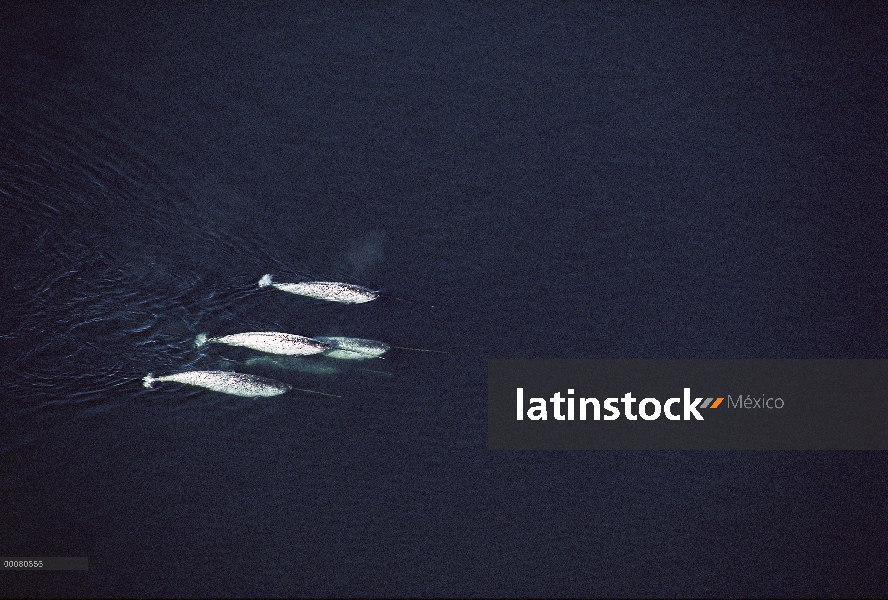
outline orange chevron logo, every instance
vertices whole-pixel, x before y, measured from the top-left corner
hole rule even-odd
[[[712,398],[707,398],[701,408],[708,408],[715,409],[721,404],[724,399],[723,397],[719,397],[714,399]]]

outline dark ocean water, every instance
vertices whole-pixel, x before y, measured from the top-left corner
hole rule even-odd
[[[2,596],[885,596],[888,592],[888,469],[885,452],[493,452],[486,450],[488,358],[888,358],[888,187],[888,19],[886,13],[754,4],[628,3],[165,3],[141,8],[78,3],[0,4],[0,396],[0,553],[4,556],[87,556],[89,572],[2,573]],[[254,353],[216,345],[195,349],[194,337],[258,330],[365,337],[446,354],[393,350],[369,372],[356,369],[330,375],[278,371],[275,378],[341,398],[295,392],[271,398],[245,399],[169,383],[145,389],[144,375],[236,367]],[[384,290],[389,297],[360,306],[334,305],[256,287],[265,272],[281,281],[340,280]]]

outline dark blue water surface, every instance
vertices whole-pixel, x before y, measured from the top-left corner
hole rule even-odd
[[[0,555],[89,557],[88,572],[3,572],[0,596],[888,596],[888,466],[885,452],[493,452],[486,450],[486,360],[494,358],[888,358],[888,149],[888,19],[885,12],[791,7],[770,3],[262,3],[56,3],[0,3],[0,498]],[[302,393],[250,400],[168,382],[144,389],[144,375],[235,368],[255,353],[218,345],[194,348],[194,336],[265,330],[363,337],[447,354],[394,350],[372,367],[328,375],[282,371],[276,379],[341,398]],[[280,281],[337,280],[384,290],[388,297],[360,306],[325,303],[256,286],[266,272]]]

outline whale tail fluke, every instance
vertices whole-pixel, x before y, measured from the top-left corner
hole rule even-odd
[[[201,333],[196,336],[194,343],[195,348],[199,348],[206,344],[208,340],[207,339],[207,333]]]
[[[260,288],[267,287],[272,285],[272,278],[271,274],[266,274],[259,280],[258,285]]]
[[[150,389],[153,388],[153,384],[156,379],[151,372],[143,378],[143,386]]]

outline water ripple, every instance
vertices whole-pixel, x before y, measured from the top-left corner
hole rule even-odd
[[[206,367],[208,359],[193,347],[194,336],[204,328],[220,328],[227,322],[254,324],[240,305],[257,294],[256,280],[264,267],[284,262],[263,248],[261,237],[254,239],[223,214],[188,212],[193,183],[171,177],[158,161],[131,140],[133,136],[119,123],[94,119],[86,123],[75,108],[81,97],[64,106],[49,97],[24,99],[15,112],[0,107],[0,254],[5,260],[0,286],[7,301],[0,329],[0,353],[4,357],[2,377],[14,401],[3,408],[24,415],[81,405],[93,412],[136,388],[147,370],[164,371]]]

